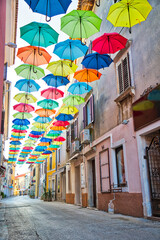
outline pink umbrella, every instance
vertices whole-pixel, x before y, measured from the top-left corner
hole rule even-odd
[[[64,92],[56,88],[49,88],[47,89],[46,89],[42,91],[41,92],[41,96],[42,96],[47,99],[58,99],[64,96]]]
[[[19,103],[21,104],[17,104],[13,106],[13,109],[20,112],[28,112],[28,113],[35,110],[35,109],[32,105],[23,103]]]
[[[56,138],[52,141],[56,141],[61,142],[66,140],[66,139],[62,137],[58,137]]]
[[[27,131],[26,130],[22,130],[12,129],[12,132],[19,133],[27,133]]]
[[[55,121],[54,123],[53,121],[53,126],[67,126],[71,124],[67,121]]]
[[[124,48],[125,48],[126,44],[128,40],[119,34],[115,32],[111,33],[105,33],[101,36],[95,39],[92,43],[92,49],[100,54],[109,54],[114,53]]]
[[[23,149],[27,150],[31,150],[35,148],[31,147],[23,147]]]

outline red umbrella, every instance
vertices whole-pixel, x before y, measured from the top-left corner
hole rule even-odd
[[[26,130],[22,130],[12,129],[12,132],[19,133],[27,133],[27,131]]]
[[[40,138],[41,135],[39,135],[29,134],[29,137],[36,138]]]
[[[54,123],[53,121],[53,126],[67,126],[71,124],[67,121],[55,121]]]
[[[12,152],[19,152],[19,150],[9,150]]]
[[[46,89],[42,91],[41,92],[41,96],[42,96],[47,99],[58,99],[64,96],[64,92],[56,88],[49,88],[47,89]]]
[[[105,33],[101,36],[95,39],[92,43],[92,49],[100,54],[109,54],[114,53],[124,48],[125,48],[126,44],[128,40],[121,35],[115,32],[111,33]]]
[[[31,150],[35,148],[31,147],[23,147],[23,149],[27,150]]]
[[[61,142],[66,140],[66,139],[62,137],[58,137],[56,138],[52,141],[56,141]]]
[[[13,106],[13,109],[20,112],[29,112],[27,113],[34,111],[35,109],[32,105],[23,103],[19,103],[21,104],[17,104]]]

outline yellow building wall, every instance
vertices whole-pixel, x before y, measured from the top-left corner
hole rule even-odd
[[[52,175],[56,170],[56,151],[52,153],[52,169],[50,169],[50,155],[47,159],[47,179],[46,186],[47,192],[50,187],[49,184],[49,180],[52,179]]]

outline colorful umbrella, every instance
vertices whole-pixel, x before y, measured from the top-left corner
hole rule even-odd
[[[13,115],[14,118],[24,119],[28,119],[33,117],[32,114],[24,112],[18,112],[14,114]]]
[[[81,63],[81,64],[87,68],[94,69],[98,70],[99,69],[107,67],[111,66],[110,65],[113,61],[110,57],[110,56],[106,54],[93,53],[91,54],[86,55]]]
[[[88,47],[86,45],[82,44],[80,40],[76,40],[68,39],[64,41],[56,44],[54,49],[53,53],[60,57],[62,59],[68,59],[72,61],[74,61],[76,59],[85,55],[88,49]]]
[[[40,139],[40,142],[44,142],[44,143],[48,142],[52,142],[52,139],[47,138],[43,137]]]
[[[93,12],[91,11],[78,10],[74,10],[72,11],[61,18],[61,30],[71,37],[72,38],[88,38],[94,34],[100,31],[100,28],[102,20]]]
[[[75,114],[79,111],[78,110],[76,107],[72,106],[65,106],[61,107],[59,111],[60,113],[69,114]]]
[[[70,106],[79,105],[85,102],[84,98],[81,97],[76,95],[70,95],[68,96],[63,99],[63,103],[68,106]]]
[[[42,91],[41,92],[41,96],[42,96],[47,99],[58,99],[63,97],[64,96],[64,92],[56,88],[50,88],[46,89]]]
[[[12,132],[17,133],[27,133],[27,131],[25,130],[20,130],[12,129]]]
[[[30,133],[29,136],[29,137],[34,138],[40,138],[42,136],[40,135],[35,135]]]
[[[29,125],[31,123],[26,119],[14,119],[12,122],[16,125],[21,125],[21,126],[25,125]]]
[[[92,43],[92,49],[100,54],[109,54],[114,53],[124,48],[125,48],[126,44],[128,40],[129,39],[127,39],[121,35],[115,32],[111,33],[105,33],[101,36],[95,39]]]
[[[26,103],[35,103],[37,101],[37,97],[36,99],[32,94],[24,93],[19,93],[15,95],[14,98],[17,102]]]
[[[71,124],[67,121],[55,121],[55,123],[54,121],[52,125],[55,126],[69,126]]]
[[[48,147],[51,148],[55,148],[53,149],[60,148],[60,146],[58,145],[54,145],[52,144]]]
[[[52,118],[48,117],[40,117],[38,116],[32,120],[36,121],[34,122],[43,123],[48,123],[52,121]]]
[[[36,109],[31,105],[23,103],[19,103],[21,104],[17,104],[13,106],[13,109],[20,112],[28,112],[28,113],[33,111]]]
[[[10,144],[13,145],[20,145],[23,144],[19,141],[11,141]]]
[[[89,69],[85,68],[83,69],[78,71],[74,73],[74,78],[78,80],[80,82],[92,82],[96,80],[99,80],[102,74],[96,70],[94,69]]]
[[[21,125],[17,124],[19,125],[16,124],[11,126],[13,127],[12,128],[19,130],[25,130],[29,128],[30,127],[23,125]]]
[[[84,82],[76,82],[78,83],[74,83],[69,86],[68,91],[69,92],[73,94],[83,94],[91,91],[92,87],[87,84]],[[76,74],[78,71],[75,73]]]
[[[41,154],[43,155],[49,155],[53,152],[51,151],[45,151],[45,152]]]
[[[49,146],[50,144],[50,142],[41,142],[37,145],[40,146]]]
[[[42,79],[46,82],[48,86],[51,86],[56,88],[63,85],[67,85],[69,82],[70,81],[66,78],[68,77],[56,76],[52,74],[49,74],[43,78]]]
[[[55,117],[56,120],[63,121],[69,121],[74,119],[75,118],[71,115],[70,114],[66,114],[60,113],[59,115]]]
[[[20,133],[12,132],[12,136],[25,136],[27,134],[25,133]]]
[[[23,147],[23,149],[29,150],[33,150],[35,148],[31,147]]]
[[[50,109],[51,110],[58,107],[59,105],[59,103],[53,100],[49,99],[45,99],[43,100],[42,100],[38,102],[37,101],[37,105],[45,109]]]
[[[66,12],[68,8],[71,3],[71,0],[38,0],[25,0],[25,1],[29,6],[32,10],[34,12],[42,14],[46,16],[46,20],[47,22],[51,20],[51,17],[61,14],[66,13]],[[47,17],[48,15],[49,19],[47,19]]]
[[[46,130],[45,129],[50,125],[47,123],[43,123],[35,122],[31,124],[37,128]]]
[[[25,63],[37,66],[45,64],[47,64],[49,63],[51,59],[51,55],[43,48],[38,47],[34,46],[27,46],[25,47],[19,48],[17,53],[17,57],[18,57]]]
[[[58,76],[62,76],[65,77],[71,74],[73,74],[76,70],[78,66],[73,63],[72,62],[72,67],[71,65],[71,61],[67,60],[57,60],[59,61],[50,62],[47,67],[48,70],[53,74]]]
[[[30,134],[37,135],[41,135],[45,132],[43,131],[31,131]]]
[[[34,80],[26,79],[21,79],[23,80],[18,80],[15,85],[16,88],[21,91],[28,92],[35,92],[39,90],[40,88],[40,87]]]
[[[107,19],[109,21],[116,27],[127,27],[131,29],[131,27],[147,19],[147,17],[152,9],[152,7],[148,2],[147,0],[140,0],[142,1],[136,0],[122,0],[116,3],[111,6],[108,14]]]
[[[20,28],[20,37],[26,41],[32,46],[41,46],[46,48],[47,47],[53,44],[57,43],[58,39],[58,35],[59,35],[56,31],[47,24],[45,23],[32,22]]]
[[[16,68],[15,69],[15,70],[17,74],[18,75],[27,79],[32,79],[34,80],[39,79],[45,76],[44,70],[42,68],[35,66],[27,64],[23,64],[21,65]]]
[[[40,108],[42,109],[38,109],[34,112],[41,117],[48,117],[56,113],[57,112],[53,109],[54,110],[46,109]]]
[[[51,130],[60,131],[66,130],[66,127],[60,126],[51,126],[50,128]]]
[[[36,131],[40,131],[45,130],[43,131],[47,130],[47,128],[43,128],[43,129],[35,127],[34,125],[32,128],[31,126],[31,130]]]

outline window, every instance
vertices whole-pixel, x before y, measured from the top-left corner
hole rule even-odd
[[[69,150],[70,148],[70,137],[69,130],[67,130],[66,133],[66,150]]]
[[[69,169],[68,174],[68,190],[70,193],[71,189],[71,173]]]
[[[50,155],[49,164],[49,170],[52,170],[52,155]]]
[[[111,188],[110,171],[109,154],[109,150],[107,149],[101,152],[100,153],[99,157],[100,161],[100,176],[101,188],[101,192],[110,192]]]
[[[90,124],[90,123],[94,122],[94,102],[93,95],[92,95],[86,104],[83,108],[83,116],[84,128]]]
[[[118,78],[119,90],[119,94],[123,93],[125,90],[131,86],[130,68],[129,63],[129,53],[127,53],[127,55],[121,59],[119,64],[117,64],[117,70]]]
[[[74,122],[74,124],[73,122],[70,126],[71,141],[72,142],[76,141],[74,140],[78,138],[78,120],[77,118]]]
[[[60,149],[58,149],[57,152],[57,164],[60,164]]]
[[[115,152],[116,154],[116,158],[117,174],[117,180],[118,186],[126,186],[126,179],[125,170],[124,159],[123,146],[119,146],[121,147],[116,148]]]
[[[33,178],[35,175],[35,167],[33,170]]]

